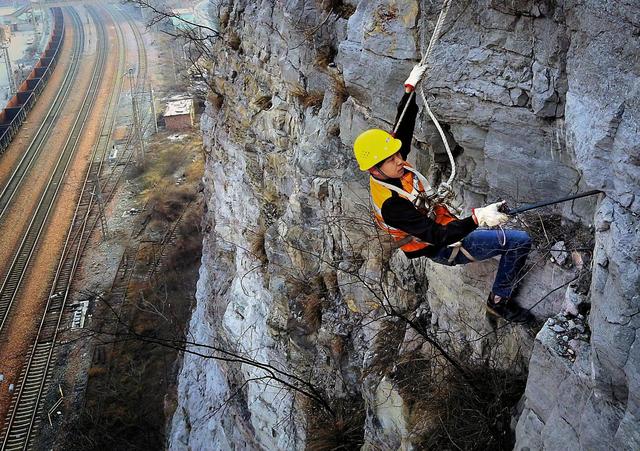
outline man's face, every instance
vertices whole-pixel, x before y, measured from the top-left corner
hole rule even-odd
[[[399,151],[384,160],[381,164],[378,165],[378,170],[382,172],[381,176],[385,176],[388,178],[399,178],[403,176],[405,172],[404,167],[406,163]]]

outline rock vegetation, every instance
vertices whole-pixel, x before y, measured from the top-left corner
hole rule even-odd
[[[347,434],[353,446],[365,449],[417,449],[434,435],[430,407],[396,377],[411,362],[429,361],[429,368],[413,367],[416,387],[432,394],[460,372],[438,352],[438,344],[467,368],[490,363],[491,373],[512,381],[527,376],[523,398],[512,414],[516,449],[638,449],[640,445],[639,296],[640,152],[637,135],[640,118],[638,49],[640,42],[640,9],[629,1],[502,1],[454,2],[424,81],[430,105],[443,123],[456,154],[458,203],[464,211],[503,198],[513,205],[550,199],[593,188],[606,193],[525,215],[513,226],[528,229],[537,243],[518,297],[543,323],[539,331],[487,320],[482,307],[496,267],[495,262],[447,268],[427,260],[409,261],[391,248],[369,220],[367,178],[357,170],[350,148],[357,133],[372,126],[390,130],[405,77],[426,48],[441,2],[214,0],[211,9],[220,19],[222,38],[212,42],[214,59],[209,82],[214,90],[201,123],[208,155],[205,172],[206,231],[197,297],[189,332],[195,342],[218,346],[295,375],[320,390],[332,408],[332,422],[319,423],[322,412],[301,393],[265,377],[265,371],[245,362],[226,363],[186,353],[180,378],[178,407],[171,428],[170,449],[325,449],[316,432],[321,429]],[[448,163],[437,133],[425,114],[419,117],[411,161],[436,184],[449,173]],[[432,369],[444,370],[438,386],[425,386]],[[355,405],[361,416],[339,406]]]

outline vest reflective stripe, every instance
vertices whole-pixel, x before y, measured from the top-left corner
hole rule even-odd
[[[404,169],[414,174],[414,177],[411,184],[411,192],[380,180],[372,178],[376,183],[398,193],[398,194],[414,203],[420,192],[426,192],[429,197],[435,193],[424,176],[420,172],[416,170],[407,163]]]
[[[400,179],[402,189],[398,187],[376,179],[370,176],[370,188],[372,208],[377,225],[383,230],[391,234],[396,242],[402,241],[401,249],[406,252],[414,252],[426,248],[429,244],[415,237],[409,241],[405,242],[410,235],[402,230],[392,227],[385,223],[382,217],[381,209],[384,202],[392,196],[392,191],[413,203],[421,192],[433,192],[425,177],[407,163],[405,173]],[[435,222],[439,224],[444,225],[456,219],[448,210],[444,205],[438,205],[433,208],[436,215]]]

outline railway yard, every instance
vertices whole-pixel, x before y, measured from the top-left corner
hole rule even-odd
[[[176,259],[176,249],[186,247],[181,235],[189,235],[189,283],[195,283],[198,251],[198,186],[202,169],[201,147],[196,133],[155,132],[150,84],[169,97],[178,89],[175,76],[167,76],[167,68],[175,64],[166,55],[166,36],[145,27],[136,8],[93,4],[50,9],[51,20],[60,20],[64,30],[56,66],[24,120],[0,158],[0,450],[71,448],[68,434],[87,407],[108,411],[103,398],[98,399],[105,381],[118,383],[111,374],[121,371],[117,353],[124,354],[132,350],[119,347],[118,340],[104,341],[104,335],[116,337],[123,327],[139,327],[142,320],[148,328],[156,319],[133,317],[130,298],[155,291],[161,284],[153,282],[163,270],[166,258]],[[181,323],[185,322],[191,297],[187,294],[185,304],[179,306]],[[174,373],[176,353],[161,356]],[[172,387],[165,367],[162,390],[169,391]],[[118,312],[115,320],[104,312]],[[158,317],[167,314],[153,307]]]

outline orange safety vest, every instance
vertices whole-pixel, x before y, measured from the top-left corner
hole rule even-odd
[[[413,203],[415,198],[421,193],[424,193],[429,187],[425,178],[416,170],[406,162],[405,169],[405,174],[400,178],[402,189],[395,187],[391,188],[389,184],[371,177],[370,178],[370,192],[374,217],[378,226],[390,234],[396,242],[402,242],[400,248],[405,252],[415,252],[423,249],[431,244],[410,235],[402,230],[392,227],[385,223],[382,217],[381,209],[384,202],[393,195],[392,191]],[[444,225],[457,219],[443,204],[438,204],[433,209],[435,216],[434,220],[437,224]]]

